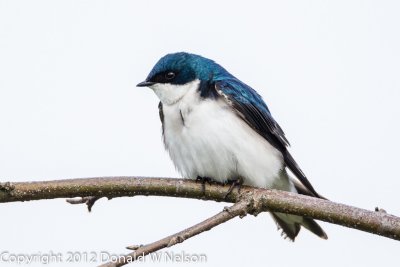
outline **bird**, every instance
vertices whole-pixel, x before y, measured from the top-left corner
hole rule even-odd
[[[229,181],[239,181],[243,184],[256,187],[282,190],[320,198],[325,198],[318,194],[315,190],[288,150],[289,143],[282,129],[272,116],[270,111],[263,99],[255,90],[234,76],[216,62],[203,56],[185,52],[178,52],[165,55],[155,64],[145,80],[136,87],[148,87],[153,90],[160,100],[158,107],[164,145],[177,170],[183,177],[191,179],[208,179],[220,183],[225,183]],[[312,218],[276,212],[272,212],[272,216],[284,237],[294,241],[302,226],[323,239],[327,239],[327,235],[317,222]]]

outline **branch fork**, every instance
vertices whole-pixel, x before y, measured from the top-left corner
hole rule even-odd
[[[81,199],[67,200],[72,204],[86,204],[90,210],[97,199],[103,197],[112,198],[126,196],[146,195],[175,197],[217,201],[222,202],[235,203],[230,207],[224,208],[224,210],[200,223],[158,241],[142,246],[131,246],[127,249],[135,250],[118,261],[102,265],[102,267],[121,266],[155,251],[178,244],[194,236],[210,229],[235,217],[243,217],[250,214],[255,216],[262,212],[268,211],[285,213],[308,217],[379,235],[400,241],[400,218],[390,214],[380,208],[371,211],[329,201],[288,192],[242,186],[240,191],[234,190],[226,195],[230,185],[209,184],[205,189],[199,182],[186,179],[133,177],[100,177],[92,178],[33,182],[0,183],[0,203],[46,199],[81,197]]]

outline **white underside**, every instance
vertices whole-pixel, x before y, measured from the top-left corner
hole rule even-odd
[[[199,176],[208,177],[220,182],[232,179],[243,178],[245,184],[260,187],[293,191],[293,186],[284,170],[282,154],[272,146],[263,138],[249,127],[245,122],[236,115],[223,99],[205,99],[201,98],[197,89],[200,82],[197,80],[182,86],[176,86],[168,84],[156,84],[151,87],[158,96],[163,104],[164,120],[164,140],[166,148],[178,171],[185,177],[194,179]]]

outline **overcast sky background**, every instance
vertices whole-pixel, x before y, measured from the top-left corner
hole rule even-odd
[[[398,1],[102,1],[8,1],[0,0],[0,181],[27,181],[85,177],[129,175],[179,177],[162,144],[156,96],[150,89],[134,87],[145,78],[156,61],[166,53],[181,51],[197,53],[215,60],[240,79],[256,89],[263,97],[292,144],[292,153],[318,192],[332,200],[372,210],[376,205],[400,216],[399,191],[400,107],[400,5]],[[146,244],[188,227],[220,211],[227,204],[193,200],[152,197],[135,197],[99,201],[89,215],[84,206],[71,206],[61,200],[0,204],[1,230],[0,251],[8,250],[13,253],[43,253],[68,251],[126,253],[125,246],[133,244]],[[206,253],[209,266],[322,266],[390,266],[398,262],[399,242],[327,223],[321,223],[329,237],[328,241],[321,240],[303,229],[294,244],[282,239],[269,214],[234,220],[167,250],[179,253]],[[91,266],[82,262],[72,266]],[[153,266],[154,261],[138,265]]]

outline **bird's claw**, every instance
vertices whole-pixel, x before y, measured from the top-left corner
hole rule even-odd
[[[243,178],[239,177],[238,179],[233,180],[229,180],[228,179],[227,184],[230,184],[230,186],[227,193],[225,194],[224,198],[226,199],[236,186],[238,189],[238,193],[240,193],[241,186],[243,185]]]
[[[211,178],[207,177],[205,177],[197,176],[196,180],[197,182],[201,182],[202,186],[202,192],[204,196],[205,192],[205,185],[206,181],[210,186],[213,180]]]

